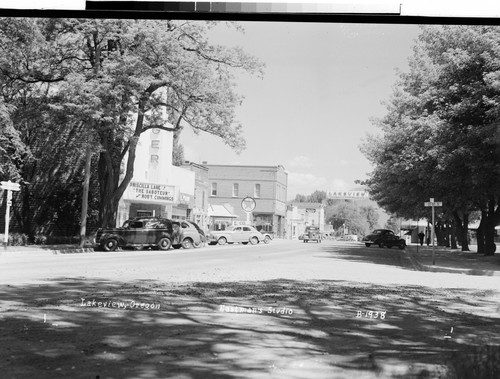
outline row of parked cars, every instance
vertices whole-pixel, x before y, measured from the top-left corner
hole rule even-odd
[[[99,229],[95,236],[94,247],[98,250],[113,251],[119,248],[154,248],[162,250],[185,248],[185,249],[202,247],[206,242],[210,245],[218,244],[223,245],[229,243],[256,244],[262,242],[267,244],[272,240],[272,234],[262,233],[252,226],[246,225],[231,227],[223,231],[214,231],[207,234],[194,222],[182,220],[174,220],[163,218],[148,217],[150,218],[136,218],[125,221],[122,227],[109,229]]]

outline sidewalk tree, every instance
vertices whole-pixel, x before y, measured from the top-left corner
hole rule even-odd
[[[467,239],[468,220],[470,213],[477,210],[483,211],[484,241],[478,241],[484,248],[485,254],[493,254],[495,250],[493,236],[495,224],[499,223],[500,177],[498,155],[498,132],[500,88],[500,30],[494,27],[474,26],[428,26],[423,28],[414,48],[414,54],[409,60],[409,73],[401,73],[390,101],[387,105],[387,115],[374,123],[382,130],[382,135],[369,137],[362,150],[375,167],[367,182],[374,199],[391,212],[410,218],[416,214],[424,214],[423,203],[431,197],[443,202],[443,211],[451,215],[461,236],[462,250],[468,250]]]
[[[204,132],[220,137],[230,146],[240,152],[245,146],[241,126],[236,120],[235,109],[243,99],[234,92],[234,76],[236,72],[261,73],[263,67],[258,61],[237,48],[226,48],[208,43],[207,32],[217,23],[209,22],[153,20],[20,19],[2,19],[4,36],[15,43],[9,54],[2,59],[3,83],[7,83],[13,91],[20,86],[32,91],[44,89],[43,96],[49,100],[44,116],[60,127],[68,127],[58,122],[56,115],[64,114],[74,120],[73,127],[78,128],[79,137],[94,136],[98,138],[99,152],[97,171],[100,187],[100,222],[102,226],[114,226],[116,218],[118,203],[133,176],[136,145],[142,132],[154,128],[175,132],[186,126],[192,127],[197,133]],[[29,63],[16,68],[16,54],[23,57],[29,52]],[[76,155],[80,160],[85,154],[84,147]],[[11,48],[7,43],[1,47],[6,50]],[[26,24],[16,28],[15,22]],[[167,124],[165,114],[170,116]]]

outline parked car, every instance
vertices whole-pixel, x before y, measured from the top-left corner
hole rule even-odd
[[[195,248],[201,247],[206,241],[206,237],[205,234],[197,224],[193,222],[189,221],[177,221],[173,220],[172,224],[174,232],[173,236],[172,247],[178,249],[182,247],[186,249]]]
[[[237,243],[248,244],[249,242],[252,244],[256,244],[260,242],[269,243],[272,238],[269,234],[264,234],[260,232],[253,226],[246,225],[238,226],[232,226],[225,230],[221,231],[214,231],[210,232],[207,238],[209,244],[212,245],[216,244],[223,245],[227,243]]]
[[[318,227],[312,226],[307,226],[304,233],[303,242],[316,241],[317,243],[321,243],[322,242],[322,238],[321,233]]]
[[[362,239],[362,242],[365,243],[365,246],[369,247],[373,244],[380,246],[378,247],[383,247],[385,246],[390,248],[397,245],[400,249],[404,249],[406,245],[405,240],[395,235],[392,230],[384,229],[376,229],[370,234],[366,236]]]
[[[167,250],[171,247],[174,235],[173,225],[171,220],[162,218],[136,218],[125,221],[122,227],[107,229],[99,229],[96,235],[95,244],[96,248],[108,251],[113,251],[120,247],[134,247],[138,248],[149,247],[155,247],[161,250]]]

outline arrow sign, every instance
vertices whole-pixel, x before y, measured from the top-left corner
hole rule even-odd
[[[20,185],[17,183],[16,183],[9,181],[4,181],[0,182],[0,187],[5,190],[18,191],[20,190]]]

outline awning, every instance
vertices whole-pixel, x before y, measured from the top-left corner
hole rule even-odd
[[[210,217],[225,218],[238,218],[238,216],[233,214],[232,213],[228,211],[226,207],[222,205],[209,205],[208,208],[208,216]]]

